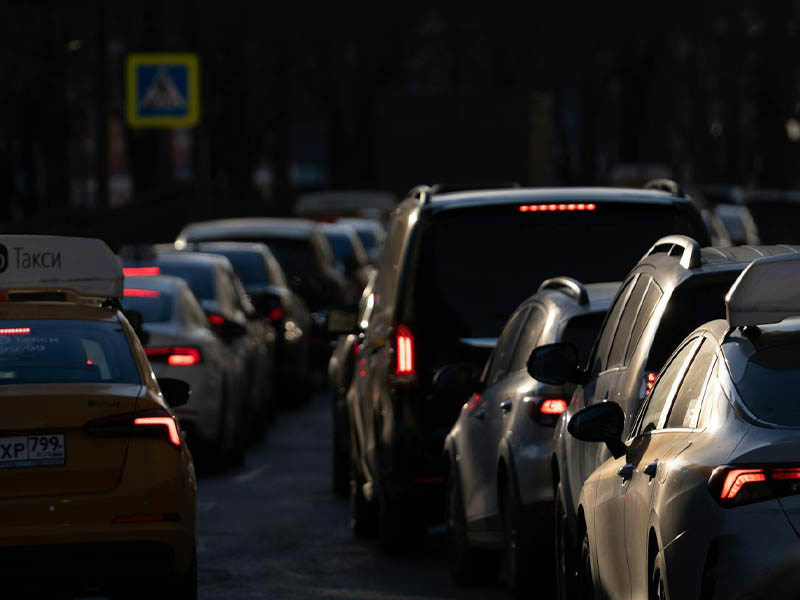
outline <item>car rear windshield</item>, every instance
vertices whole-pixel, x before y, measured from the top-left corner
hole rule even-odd
[[[172,318],[174,301],[174,297],[170,294],[155,290],[149,290],[127,289],[123,302],[124,309],[127,311],[135,311],[141,313],[144,323],[158,323],[169,322]]]
[[[43,383],[90,383],[99,382],[140,384],[141,379],[128,342],[121,324],[95,321],[34,319],[30,320],[0,320],[0,385]]]
[[[260,252],[229,250],[213,250],[213,253],[222,255],[228,258],[240,279],[248,290],[255,286],[265,286],[271,283],[269,275],[267,271],[264,258]]]
[[[368,229],[356,229],[357,234],[365,249],[370,250],[377,248],[377,239],[374,232]]]
[[[216,300],[216,295],[215,286],[214,267],[209,264],[192,264],[187,262],[175,263],[164,261],[159,263],[160,271],[162,275],[171,275],[184,279],[187,283],[192,291],[199,300]]]
[[[496,337],[515,307],[537,290],[543,279],[566,274],[585,283],[622,280],[658,237],[678,233],[704,239],[705,233],[699,218],[692,219],[687,207],[671,205],[609,203],[599,205],[593,211],[571,211],[521,212],[518,206],[496,206],[445,212],[437,216],[424,235],[420,256],[417,260],[422,285],[416,285],[415,317],[424,328],[427,324],[458,336]]]
[[[800,343],[777,345],[761,349],[750,357],[742,375],[735,384],[742,401],[755,416],[770,423],[787,426],[800,426],[800,402],[794,400],[793,395],[800,386]]]

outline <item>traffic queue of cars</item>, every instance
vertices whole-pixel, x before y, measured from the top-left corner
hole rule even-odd
[[[247,445],[262,437],[282,406],[297,407],[311,396],[311,356],[314,319],[324,319],[324,307],[350,302],[370,275],[367,254],[354,227],[293,220],[259,220],[257,240],[211,235],[215,228],[203,226],[207,241],[124,247],[116,257],[102,240],[46,236],[0,236],[0,413],[0,477],[5,518],[0,533],[5,598],[96,594],[191,600],[197,597],[195,518],[196,464],[216,470],[241,462]],[[352,246],[352,256],[343,258],[340,273],[325,233],[333,229]]]
[[[502,577],[513,597],[604,598],[796,598],[799,590],[800,538],[796,524],[800,497],[799,412],[790,396],[800,369],[795,357],[800,313],[800,245],[709,247],[710,237],[697,209],[673,182],[657,181],[642,190],[603,188],[453,190],[436,186],[415,188],[391,215],[383,257],[359,307],[330,313],[329,330],[344,335],[330,363],[334,404],[334,487],[342,492],[344,464],[350,469],[351,526],[356,536],[377,535],[384,551],[417,547],[430,524],[445,523],[451,572],[460,583]]]

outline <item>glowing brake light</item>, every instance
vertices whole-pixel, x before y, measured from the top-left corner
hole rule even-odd
[[[156,416],[152,417],[138,417],[134,419],[134,427],[153,427],[151,428],[161,427],[165,428],[170,443],[178,448],[181,444],[181,440],[175,419],[170,416]]]
[[[192,366],[202,362],[202,356],[198,348],[190,347],[148,347],[144,349],[146,354],[152,361],[166,361],[169,366]]]
[[[21,327],[19,328],[0,328],[0,335],[8,336],[13,335],[28,335],[31,333],[31,329],[27,327]]]
[[[128,288],[124,289],[124,297],[156,298],[160,297],[160,293],[156,290]]]
[[[523,398],[524,407],[530,418],[539,424],[548,427],[554,427],[562,415],[567,409],[569,402],[567,398],[557,398],[537,396],[530,396]]]
[[[657,380],[657,373],[651,372],[645,372],[645,396],[649,395],[655,384]]]
[[[161,274],[161,271],[159,267],[128,267],[123,269],[123,275],[127,277],[146,276],[156,276]]]
[[[540,204],[522,205],[517,209],[521,212],[561,212],[565,211],[569,212],[578,211],[594,211],[597,209],[597,205],[593,203],[564,203],[552,204]]]
[[[216,326],[221,326],[225,324],[225,319],[223,316],[213,313],[212,313],[207,316],[209,324]]]
[[[544,399],[540,405],[539,412],[544,415],[560,415],[566,411],[567,407],[567,402],[562,399]]]
[[[726,507],[733,507],[785,496],[800,494],[800,467],[776,467],[724,466],[715,469],[709,481],[709,487],[712,494],[719,503]]]
[[[399,376],[411,376],[415,375],[415,367],[414,344],[413,336],[409,328],[399,323],[396,327],[396,367],[395,374]]]
[[[276,307],[270,311],[268,316],[269,320],[273,322],[277,322],[281,321],[284,317],[284,311],[280,308]]]

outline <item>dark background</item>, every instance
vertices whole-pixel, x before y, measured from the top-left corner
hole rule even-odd
[[[186,220],[218,215],[288,214],[299,192],[327,188],[381,188],[401,195],[414,184],[466,180],[515,180],[527,185],[633,183],[652,174],[668,174],[685,183],[726,183],[765,188],[792,188],[800,176],[800,1],[663,3],[593,2],[464,3],[459,1],[411,0],[403,3],[203,0],[0,0],[0,227],[7,231],[89,233],[116,241],[169,239]],[[130,130],[124,122],[124,63],[127,52],[196,51],[201,60],[202,114],[200,126],[190,131]]]

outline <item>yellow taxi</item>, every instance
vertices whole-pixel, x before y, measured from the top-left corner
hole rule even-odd
[[[0,574],[22,587],[57,584],[60,594],[91,592],[113,593],[146,589],[147,597],[196,598],[195,504],[196,479],[192,460],[171,407],[188,401],[189,385],[177,380],[156,380],[134,328],[122,312],[123,275],[117,259],[101,240],[47,236],[0,236]]]

